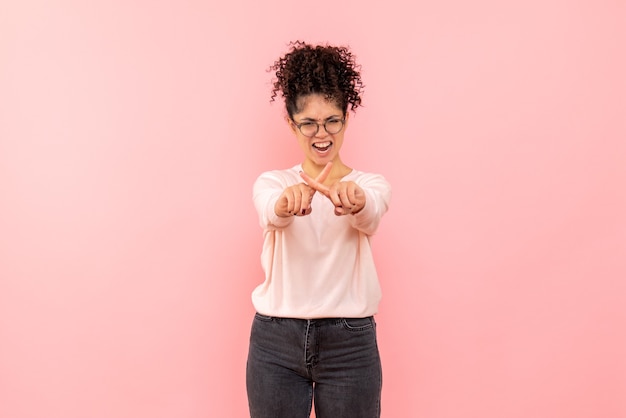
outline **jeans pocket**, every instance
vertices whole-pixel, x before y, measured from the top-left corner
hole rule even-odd
[[[349,331],[356,332],[366,331],[374,328],[375,324],[373,317],[368,317],[364,318],[342,318],[342,324],[345,329]]]
[[[261,314],[257,312],[256,314],[255,312],[255,319],[257,319],[265,322],[269,322],[273,321],[273,317]]]

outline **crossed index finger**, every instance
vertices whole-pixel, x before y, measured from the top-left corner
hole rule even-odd
[[[320,174],[314,179],[305,173],[301,171],[300,176],[306,181],[307,185],[323,194],[329,198],[330,190],[327,186],[326,187],[323,183],[329,175],[332,168],[332,162],[328,162]]]

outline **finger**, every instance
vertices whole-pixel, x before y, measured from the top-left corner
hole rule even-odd
[[[351,213],[352,212],[350,208],[346,208],[341,206],[336,206],[334,210],[335,215],[340,216],[347,215]]]
[[[327,163],[322,171],[315,179],[317,182],[322,183],[326,180],[332,169],[332,161],[331,161]]]
[[[347,193],[347,195],[350,202],[354,205],[358,203],[358,201],[356,185],[351,184],[349,188],[348,186]]]
[[[342,206],[342,200],[341,202],[340,192],[337,187],[337,185],[335,185],[329,190],[329,194],[326,196],[330,199],[334,206],[338,207]]]
[[[297,210],[297,215],[302,216],[306,215],[311,212],[311,204],[313,196],[315,191],[308,186],[303,183],[301,189],[301,197],[300,206]]]
[[[302,203],[302,193],[300,189],[296,188],[294,191],[293,204],[291,213],[295,215],[298,215],[301,209]]]
[[[293,190],[290,189],[286,189],[284,193],[285,198],[287,202],[286,205],[286,209],[289,214],[293,214],[294,208],[294,195]]]
[[[330,189],[317,180],[311,177],[305,173],[301,171],[300,175],[302,179],[306,182],[308,186],[317,191],[318,191],[326,196],[329,196]]]
[[[290,191],[289,189],[285,189],[282,194],[278,200],[280,203],[280,211],[286,215],[291,215],[291,209],[290,205],[292,201],[293,200],[289,197],[290,195]]]
[[[349,192],[347,187],[343,187],[339,190],[338,197],[340,201],[340,205],[345,208],[349,208],[351,209],[354,205],[354,201],[350,199]]]
[[[331,171],[333,163],[332,162],[328,162],[323,169],[319,175],[314,179],[305,173],[300,171],[301,176],[309,186],[316,190],[321,192],[326,195],[328,188],[322,184],[327,178]]]

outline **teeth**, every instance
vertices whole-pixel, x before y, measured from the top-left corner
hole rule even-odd
[[[331,142],[327,142],[323,143],[317,143],[313,144],[314,147],[319,148],[325,148],[331,145]]]

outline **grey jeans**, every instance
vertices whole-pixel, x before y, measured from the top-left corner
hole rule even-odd
[[[317,418],[379,418],[382,381],[382,371],[376,336],[376,324],[373,317],[359,318],[329,318],[309,320],[263,316],[257,313],[252,324],[246,374],[247,391],[251,418],[309,418],[313,404]]]

